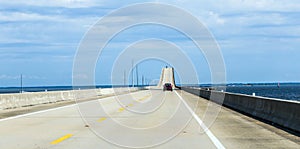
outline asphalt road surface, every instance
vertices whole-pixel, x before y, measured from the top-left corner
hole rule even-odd
[[[300,148],[299,138],[273,127],[210,102],[206,100],[180,90],[170,91],[163,92],[160,88],[152,88],[152,89],[116,96],[74,104],[62,107],[31,113],[14,117],[6,118],[0,120],[0,149],[29,149],[40,148],[67,149],[86,148],[90,149],[99,148],[151,148],[149,147],[158,148]],[[215,112],[208,110],[211,106],[221,110]],[[212,123],[202,123],[204,119]]]

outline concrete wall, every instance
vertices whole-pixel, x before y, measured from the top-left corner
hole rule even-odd
[[[117,94],[124,92],[128,92],[136,90],[138,90],[138,88],[106,88],[104,89],[95,89],[81,90],[59,91],[37,92],[30,92],[11,94],[0,94],[0,110],[7,109],[36,105],[40,104],[44,104],[62,101],[67,100],[78,100],[94,97],[112,94],[116,93]]]
[[[283,100],[256,96],[252,96],[240,94],[228,93],[227,92],[211,91],[195,88],[182,87],[182,89],[188,92],[218,103],[221,104],[224,98],[223,105],[235,110],[252,116],[263,120],[295,132],[300,134],[300,102]]]

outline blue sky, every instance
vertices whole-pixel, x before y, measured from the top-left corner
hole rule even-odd
[[[71,85],[73,60],[78,46],[83,36],[94,23],[108,13],[118,8],[141,1],[91,0],[29,0],[25,1],[11,0],[9,1],[0,1],[0,86],[19,86],[19,77],[22,73],[24,77],[24,85],[29,86],[58,85]],[[158,2],[175,5],[182,8],[196,16],[211,32],[217,41],[223,54],[226,67],[227,82],[300,82],[300,65],[298,61],[300,57],[300,3],[296,0],[279,1],[275,0],[221,0],[217,1],[191,0],[159,0],[150,2]],[[148,38],[160,38],[181,45],[196,67],[201,82],[205,83],[210,82],[210,74],[209,69],[201,53],[195,53],[192,43],[177,32],[158,26],[141,26],[125,31],[113,40],[113,42],[104,49],[103,56],[97,65],[96,74],[96,84],[110,84],[110,73],[113,63],[112,58],[117,56],[121,48],[137,40]],[[164,63],[158,62],[146,62],[141,64],[140,73],[150,80],[157,79]]]

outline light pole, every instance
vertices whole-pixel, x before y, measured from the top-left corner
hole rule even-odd
[[[138,70],[138,63],[136,66],[136,75],[137,83],[137,87],[139,85],[139,81]]]
[[[126,71],[124,69],[124,88],[126,85]]]
[[[23,93],[23,77],[21,73],[20,78],[20,87],[21,85],[20,89],[20,93]]]
[[[132,72],[131,70],[132,76],[132,87],[134,87],[134,70],[133,63],[134,65],[134,60],[132,60]]]

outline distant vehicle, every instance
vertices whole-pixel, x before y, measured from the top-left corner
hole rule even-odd
[[[165,83],[163,87],[163,91],[170,90],[168,91],[173,91],[172,84],[170,83]]]

